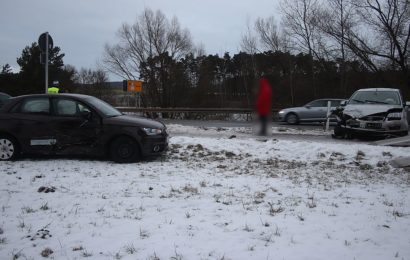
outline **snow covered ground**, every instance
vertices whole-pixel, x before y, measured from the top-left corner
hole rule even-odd
[[[311,142],[308,135],[305,141],[262,139],[250,135],[246,138],[231,138],[227,135],[219,135],[218,129],[207,129],[206,133],[213,132],[214,136],[196,137],[179,134],[170,139],[170,149],[165,156],[156,160],[132,164],[116,164],[104,161],[57,159],[25,159],[15,162],[0,162],[0,259],[41,259],[45,257],[57,259],[410,259],[410,173],[403,169],[394,169],[389,164],[391,158],[410,155],[410,148],[377,147],[364,144],[338,144]],[[177,127],[170,127],[171,132],[181,130]],[[203,129],[197,129],[198,136]]]

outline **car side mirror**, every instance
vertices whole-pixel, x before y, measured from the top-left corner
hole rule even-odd
[[[305,105],[306,108],[309,109],[311,108],[311,105]]]
[[[347,100],[344,100],[340,102],[340,106],[346,106],[347,104]]]

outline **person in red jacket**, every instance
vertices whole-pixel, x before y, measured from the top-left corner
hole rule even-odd
[[[266,135],[267,133],[268,119],[271,112],[272,100],[272,89],[267,79],[265,78],[261,78],[259,82],[259,90],[256,105],[257,110],[261,124],[260,135]]]

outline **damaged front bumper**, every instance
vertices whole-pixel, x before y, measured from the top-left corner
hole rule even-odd
[[[402,127],[400,123],[394,122],[380,122],[356,120],[354,123],[348,121],[346,125],[340,124],[335,128],[340,128],[337,130],[335,129],[335,134],[340,131],[346,134],[350,134],[360,136],[401,136],[407,134],[408,130]]]
[[[362,117],[360,118],[355,118],[343,113],[344,111],[340,110],[335,113],[338,123],[334,131],[334,136],[341,137],[351,136],[366,137],[378,137],[399,136],[403,136],[408,134],[408,126],[406,118],[390,118],[391,110],[384,113],[380,113]]]

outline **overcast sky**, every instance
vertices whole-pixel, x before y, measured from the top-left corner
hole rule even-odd
[[[277,13],[278,0],[126,0],[34,0],[0,0],[0,66],[8,63],[14,68],[18,68],[16,61],[24,47],[36,41],[41,33],[48,31],[53,38],[55,46],[59,46],[65,55],[64,62],[74,66],[78,69],[82,67],[94,69],[102,56],[104,43],[116,43],[116,32],[123,23],[133,23],[146,6],[154,10],[160,9],[169,18],[176,16],[183,28],[188,28],[192,35],[194,43],[203,43],[208,54],[221,54],[227,51],[233,54],[238,52],[240,39],[246,28],[247,21],[253,21],[258,17],[267,17]]]

